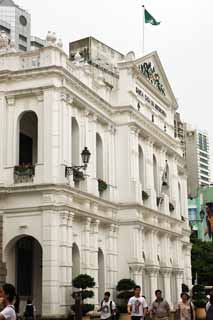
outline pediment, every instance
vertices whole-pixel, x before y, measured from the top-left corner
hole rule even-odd
[[[169,100],[176,109],[177,105],[177,102],[165,72],[160,60],[160,59],[156,51],[134,61],[139,71],[142,75],[153,88],[163,97]]]

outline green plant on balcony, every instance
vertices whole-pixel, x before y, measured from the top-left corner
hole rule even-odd
[[[145,191],[143,189],[142,194],[142,200],[144,201],[148,200],[149,196],[149,194]]]
[[[27,176],[31,177],[35,175],[35,169],[34,165],[33,165],[29,163],[27,164],[23,163],[23,164],[18,165],[14,167],[14,174],[18,176]]]
[[[102,192],[106,190],[107,188],[108,187],[106,182],[100,179],[98,179],[98,188],[99,192]]]

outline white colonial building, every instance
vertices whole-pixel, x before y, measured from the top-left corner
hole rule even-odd
[[[142,288],[149,302],[153,299],[154,289],[161,288],[169,303],[177,303],[182,283],[191,284],[191,250],[187,212],[187,179],[179,140],[174,138],[174,116],[178,106],[156,51],[137,60],[132,52],[124,56],[93,38],[89,38],[70,44],[70,59],[49,33],[47,47],[35,51],[23,53],[10,48],[4,37],[0,41],[1,50],[0,61],[0,208],[3,218],[3,260],[7,268],[7,281],[15,284],[22,300],[31,295],[39,313],[46,317],[64,315],[69,305],[72,279],[79,273],[86,273],[94,277],[96,282],[94,304],[98,303],[105,289],[113,292],[119,279],[132,277]],[[80,155],[85,146],[90,150],[91,156],[84,178],[77,172],[70,176],[65,175],[66,167],[82,164]]]

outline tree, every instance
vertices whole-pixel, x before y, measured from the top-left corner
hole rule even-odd
[[[195,285],[192,289],[192,297],[193,305],[194,303],[195,307],[200,308],[204,308],[206,305],[207,301],[205,293],[205,289],[204,286],[200,285]]]
[[[135,282],[131,279],[121,279],[118,283],[116,287],[116,289],[118,292],[117,297],[120,301],[120,303],[118,305],[118,309],[120,313],[127,313],[127,304],[130,297],[133,296],[134,292],[134,287],[136,286]]]
[[[95,285],[94,278],[93,278],[86,274],[80,274],[75,278],[73,279],[72,284],[74,288],[80,289],[82,289],[78,291],[74,291],[72,295],[72,296],[75,300],[77,296],[80,296],[82,301],[81,310],[82,308],[82,315],[84,315],[88,312],[94,310],[94,306],[93,304],[83,303],[85,299],[92,298],[94,297],[94,292],[91,290],[86,290],[89,288],[94,288]],[[76,309],[76,305],[77,304],[71,306],[71,307],[74,312],[76,312],[75,307]]]
[[[192,274],[194,282],[197,276],[198,283],[204,285],[213,285],[213,243],[211,242],[204,242],[196,238],[192,237],[191,236],[191,241],[193,245],[192,248],[191,256],[192,266]]]

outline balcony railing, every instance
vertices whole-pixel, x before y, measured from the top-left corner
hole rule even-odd
[[[21,165],[18,165],[14,167],[14,183],[28,183],[33,182],[34,177],[35,173],[35,166],[30,164],[25,164]]]

